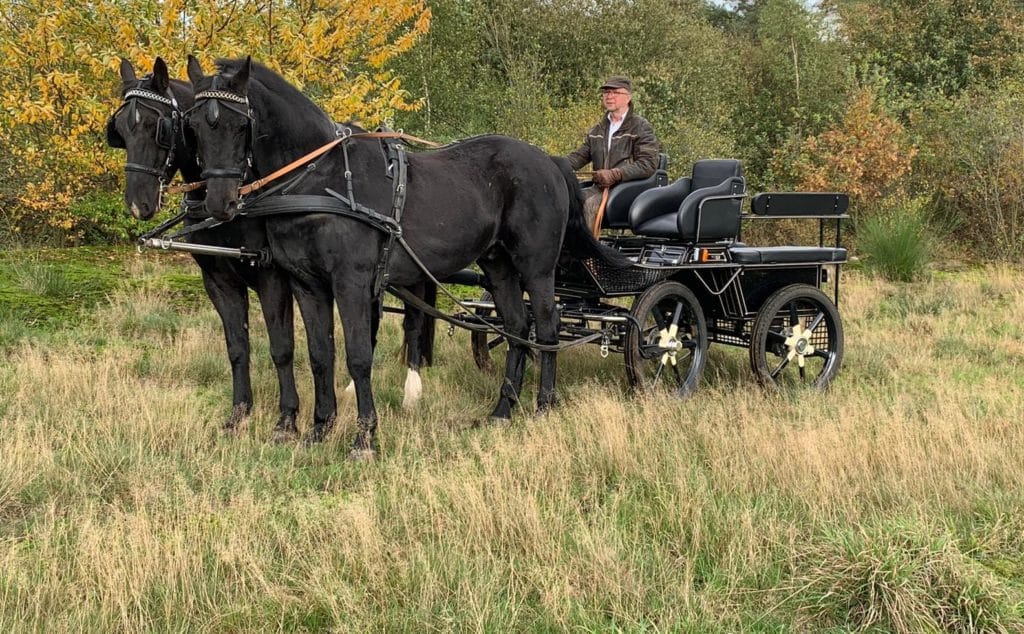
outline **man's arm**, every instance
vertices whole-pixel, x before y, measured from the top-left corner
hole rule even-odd
[[[588,138],[580,147],[566,156],[570,163],[573,170],[578,170],[591,162],[591,152]]]

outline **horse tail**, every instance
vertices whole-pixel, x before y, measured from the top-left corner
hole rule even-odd
[[[561,172],[569,192],[570,205],[563,245],[564,249],[571,255],[580,259],[596,259],[607,265],[617,268],[629,268],[633,263],[618,251],[599,242],[593,235],[591,229],[587,225],[584,213],[584,194],[570,163],[565,157],[551,156],[552,160]]]

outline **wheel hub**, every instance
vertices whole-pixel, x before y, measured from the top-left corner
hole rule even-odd
[[[792,361],[795,357],[799,367],[803,368],[805,365],[805,357],[813,354],[815,349],[809,340],[813,331],[804,328],[802,324],[798,323],[792,327],[790,334],[785,341],[784,344],[788,350],[787,360]]]
[[[670,363],[674,366],[677,365],[676,353],[681,344],[676,337],[678,333],[678,325],[674,324],[669,327],[660,331],[659,348],[667,350],[661,357],[661,364],[664,365]]]

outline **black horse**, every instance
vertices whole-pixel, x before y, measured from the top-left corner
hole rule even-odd
[[[459,142],[437,151],[409,155],[402,232],[413,253],[437,277],[450,275],[475,261],[487,274],[495,301],[506,329],[522,339],[529,335],[524,290],[530,297],[538,343],[552,345],[558,342],[559,321],[554,298],[554,272],[564,238],[571,254],[619,262],[616,253],[600,246],[587,229],[582,214],[579,186],[567,162],[553,159],[535,147],[507,137],[483,136]],[[306,440],[322,440],[336,417],[332,299],[342,315],[348,369],[356,385],[358,416],[353,458],[374,455],[377,418],[371,390],[371,314],[376,272],[389,237],[379,229],[341,214],[309,213],[267,217],[266,225],[274,260],[287,270],[307,329],[316,396],[313,427]],[[227,222],[239,214],[239,186],[249,167],[258,178],[339,137],[337,127],[323,111],[274,72],[246,60],[218,60],[219,74],[206,76],[195,58],[189,57],[188,74],[195,91],[196,104],[185,122],[196,142],[207,185],[206,206],[214,217]],[[292,193],[322,196],[333,191],[347,192],[361,205],[382,214],[390,213],[394,204],[392,173],[378,141],[354,135],[316,161],[318,166]],[[522,385],[526,346],[511,343],[498,402],[491,417],[509,419]],[[391,286],[407,288],[427,279],[408,252],[395,248],[388,266]],[[555,352],[542,351],[538,408],[543,410],[555,403]]]
[[[193,106],[193,94],[189,83],[170,79],[165,61],[157,57],[151,74],[138,78],[130,62],[122,59],[120,68],[123,104],[107,123],[107,140],[110,146],[127,149],[125,202],[132,215],[139,220],[148,220],[159,210],[164,186],[180,171],[185,182],[193,183],[201,179],[194,148],[185,143],[180,114]],[[224,426],[228,430],[236,428],[251,411],[253,399],[251,385],[248,310],[248,289],[256,290],[267,325],[272,358],[278,373],[280,415],[274,430],[277,441],[297,437],[296,417],[299,403],[293,372],[294,340],[293,301],[287,274],[277,266],[254,266],[229,258],[193,255],[201,270],[205,289],[222,321],[233,378],[233,409]],[[235,222],[195,232],[189,236],[192,241],[213,246],[260,248],[268,245],[263,221],[240,219]],[[199,204],[185,221],[187,227],[204,221],[205,212]]]
[[[186,183],[199,183],[200,172],[194,147],[186,142],[180,116],[194,104],[191,86],[186,82],[170,79],[166,63],[158,56],[151,73],[139,78],[129,61],[121,59],[122,106],[107,122],[107,141],[112,147],[127,149],[125,202],[132,215],[141,220],[149,220],[161,207],[163,189],[179,171]],[[253,266],[222,257],[193,255],[201,269],[204,286],[222,321],[233,378],[233,409],[223,428],[233,430],[246,418],[252,407],[248,313],[248,288],[257,293],[268,329],[272,357],[278,373],[280,416],[274,431],[276,441],[286,441],[297,437],[296,416],[299,403],[293,374],[294,324],[292,296],[286,273],[276,266]],[[237,222],[197,231],[188,237],[193,242],[214,246],[260,250],[268,245],[262,220],[240,218]],[[434,324],[433,318],[407,323],[406,330],[415,332],[419,354],[414,364],[410,361],[403,406],[412,407],[420,395],[419,366],[432,364]],[[192,227],[208,218],[201,199],[190,201],[186,198],[190,212],[184,225]],[[433,305],[436,287],[429,283],[417,293],[428,303]],[[380,315],[379,308],[374,313],[374,344]],[[354,381],[348,389],[354,391]]]

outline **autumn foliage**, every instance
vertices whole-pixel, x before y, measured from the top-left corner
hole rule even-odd
[[[72,204],[89,192],[117,189],[124,156],[105,147],[102,136],[105,120],[118,105],[120,81],[116,69],[122,55],[140,68],[151,68],[156,55],[168,60],[173,74],[184,76],[185,55],[195,53],[208,69],[215,58],[250,55],[282,73],[338,119],[356,118],[370,125],[417,106],[385,64],[395,56],[409,49],[429,27],[430,13],[423,0],[377,0],[373,3],[344,0],[317,0],[248,2],[241,0],[167,0],[157,3],[138,3],[115,0],[71,0],[56,4],[42,0],[16,0],[2,4],[0,17],[0,228],[9,232],[49,233],[73,240],[83,231]]]
[[[858,203],[873,203],[895,192],[905,175],[909,174],[917,150],[910,142],[902,124],[881,109],[872,90],[865,88],[855,94],[842,120],[834,127],[818,135],[808,137],[801,142],[796,159],[789,165],[779,165],[780,171],[790,171],[799,189],[810,191],[845,191]],[[788,157],[781,153],[775,157],[777,163],[784,163]]]

